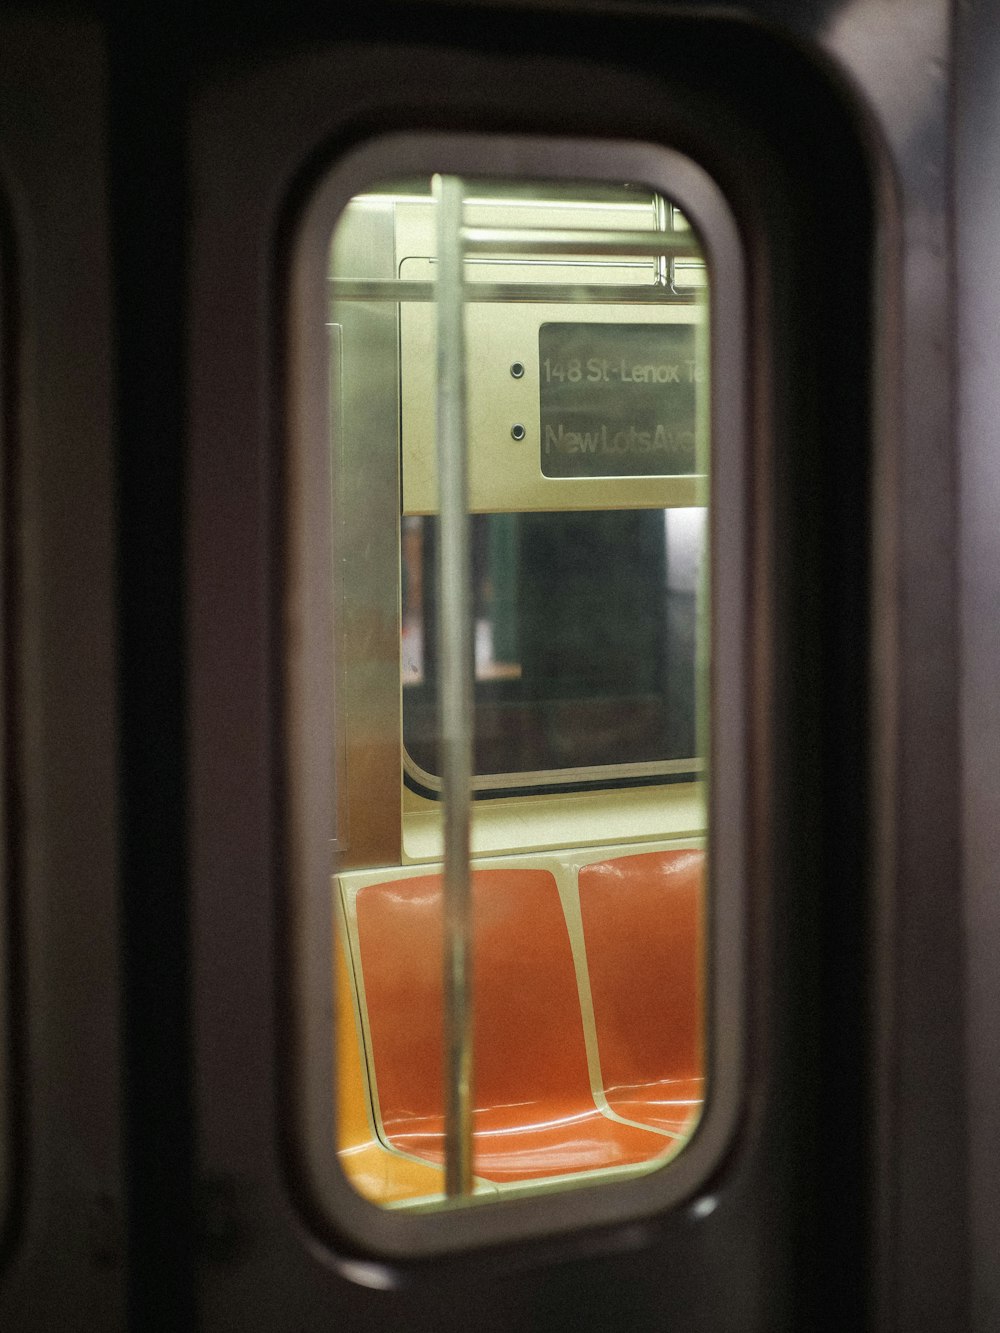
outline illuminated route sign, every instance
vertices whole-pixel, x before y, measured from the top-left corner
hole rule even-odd
[[[539,328],[540,436],[541,469],[544,475],[557,478],[648,475],[669,476],[695,473],[695,390],[697,375],[694,326],[689,323],[655,324],[544,323]]]

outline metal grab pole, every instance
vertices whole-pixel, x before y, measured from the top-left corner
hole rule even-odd
[[[471,994],[472,967],[471,944],[470,796],[472,769],[473,677],[467,468],[462,217],[462,182],[456,177],[434,176],[433,187],[437,205],[437,447],[440,512],[438,572],[438,645],[444,839],[445,1189],[450,1198],[472,1193],[472,1098],[473,1070]]]

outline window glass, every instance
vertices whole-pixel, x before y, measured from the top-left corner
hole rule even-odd
[[[696,620],[705,535],[703,508],[474,515],[472,525],[475,698],[475,777],[507,778],[507,785],[575,785],[662,781],[667,775],[690,778],[702,765],[696,751],[695,702]],[[407,779],[415,789],[434,794],[439,784],[434,561],[437,541],[435,516],[405,516],[402,531],[402,654],[404,759]],[[497,785],[479,782],[478,791],[498,790]]]
[[[706,1094],[706,688],[708,655],[709,279],[700,241],[677,205],[639,184],[462,180],[461,187],[458,401],[468,476],[467,607],[463,636],[471,685],[471,866],[466,909],[470,972],[459,1002],[465,1023],[471,1175],[460,1193],[476,1204],[638,1174],[678,1156],[697,1130]],[[451,618],[439,436],[451,399],[442,402],[444,245],[431,178],[381,182],[350,199],[331,237],[328,317],[335,627],[334,720],[338,805],[334,898],[338,1162],[356,1192],[388,1209],[433,1210],[445,1201],[455,1127],[450,1115],[452,1000],[443,981],[445,755],[450,736],[442,712],[442,619]]]

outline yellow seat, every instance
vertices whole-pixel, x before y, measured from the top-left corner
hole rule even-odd
[[[442,1194],[444,1188],[443,1171],[429,1164],[412,1160],[386,1147],[378,1138],[374,1128],[362,1059],[359,1035],[343,942],[338,935],[335,950],[335,981],[339,1022],[335,1031],[335,1061],[337,1072],[338,1158],[347,1178],[358,1193],[375,1203],[386,1204]]]

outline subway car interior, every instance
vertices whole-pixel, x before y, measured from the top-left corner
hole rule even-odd
[[[1000,14],[991,5],[882,0],[404,0],[360,6],[21,2],[0,17],[0,1329],[80,1331],[681,1329],[709,1333],[842,1329],[988,1333],[1000,1326],[1000,897],[1000,633],[1000,467],[995,446],[1000,335]]]

